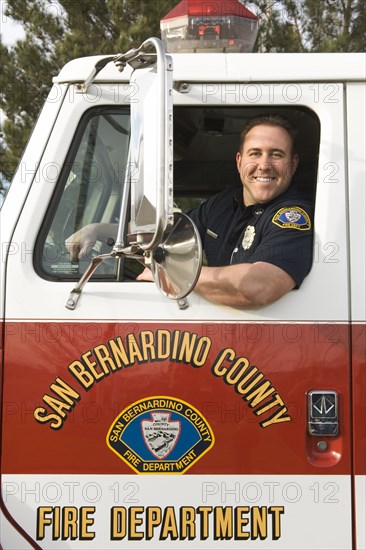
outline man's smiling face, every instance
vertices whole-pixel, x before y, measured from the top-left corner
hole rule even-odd
[[[280,126],[261,124],[255,126],[246,134],[242,149],[236,156],[237,166],[243,186],[243,195],[245,205],[259,204],[268,202],[285,192],[289,186],[293,175],[297,167],[298,161],[297,155],[292,155],[292,141],[288,131]]]

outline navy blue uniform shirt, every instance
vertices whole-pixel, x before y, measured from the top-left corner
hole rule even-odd
[[[298,289],[311,268],[313,240],[313,210],[311,202],[290,187],[286,192],[265,204],[257,204],[246,207],[243,202],[243,187],[230,187],[210,198],[199,207],[187,213],[194,222],[200,234],[208,266],[221,266],[244,263],[254,263],[260,261],[271,263],[283,269],[293,278]]]

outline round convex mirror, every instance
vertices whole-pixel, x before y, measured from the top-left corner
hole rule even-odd
[[[202,247],[200,237],[196,227],[189,217],[182,213],[175,212],[173,226],[169,232],[164,233],[163,242],[154,250],[151,268],[155,283],[163,294],[171,299],[179,300],[187,296],[194,288],[200,274],[202,263]]]

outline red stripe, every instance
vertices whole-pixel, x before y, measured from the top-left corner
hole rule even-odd
[[[3,450],[2,473],[80,473],[91,474],[131,473],[130,469],[106,445],[106,435],[116,416],[131,403],[152,395],[168,395],[188,402],[200,411],[208,421],[215,435],[215,446],[188,470],[190,474],[347,474],[351,471],[350,364],[349,329],[348,325],[290,324],[235,324],[83,323],[18,323],[5,325],[5,338],[3,412]],[[158,329],[195,333],[198,338],[208,337],[211,345],[205,364],[196,367],[176,359],[133,361],[132,365],[106,374],[97,366],[98,378],[87,391],[71,373],[68,367],[74,360],[94,360],[93,348],[119,336],[124,340],[125,336]],[[270,384],[283,401],[292,420],[265,427],[260,426],[272,411],[258,415],[254,414],[270,401],[270,396],[254,407],[222,376],[214,376],[211,368],[222,351],[231,348],[236,358],[246,358]],[[317,450],[318,439],[307,435],[307,392],[313,389],[333,389],[339,393],[340,435],[326,440],[330,446],[324,454]],[[363,394],[365,387],[364,371],[361,360],[364,343],[365,327],[355,326],[353,342],[355,401],[354,430],[358,447],[355,454],[356,474],[365,473],[365,422]],[[78,393],[80,397],[60,429],[52,430],[49,423],[40,424],[35,421],[34,409],[41,404],[45,394],[56,396],[49,388],[58,376]],[[223,362],[221,371],[227,374],[234,361],[228,358]]]

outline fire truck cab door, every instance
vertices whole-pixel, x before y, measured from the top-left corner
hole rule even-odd
[[[342,83],[299,82],[262,86],[254,105],[251,94],[257,90],[238,82],[222,83],[192,82],[184,93],[174,92],[175,118],[183,137],[192,118],[197,124],[182,171],[187,189],[195,181],[191,168],[211,168],[212,181],[220,175],[219,162],[242,119],[267,110],[285,112],[305,125],[308,142],[319,136],[316,170],[313,265],[302,286],[272,305],[246,310],[215,305],[192,292],[184,311],[160,294],[153,283],[120,279],[113,260],[86,285],[75,310],[65,309],[66,299],[83,270],[81,262],[72,260],[63,244],[73,231],[96,222],[117,225],[129,142],[129,108],[134,92],[127,81],[118,83],[119,101],[111,82],[100,80],[83,96],[75,92],[75,85],[61,85],[65,93],[54,111],[53,130],[44,144],[43,134],[48,125],[43,116],[29,143],[35,152],[37,140],[45,145],[41,154],[23,205],[18,209],[6,257],[1,480],[3,509],[40,547],[51,548],[172,548],[224,548],[339,549],[352,549],[352,481],[350,395],[349,288],[345,101]],[[198,121],[222,118],[223,136],[198,126]],[[193,162],[212,147],[210,165]],[[13,185],[23,188],[20,171]],[[98,253],[107,245],[97,241]],[[245,65],[235,74],[246,75]]]

